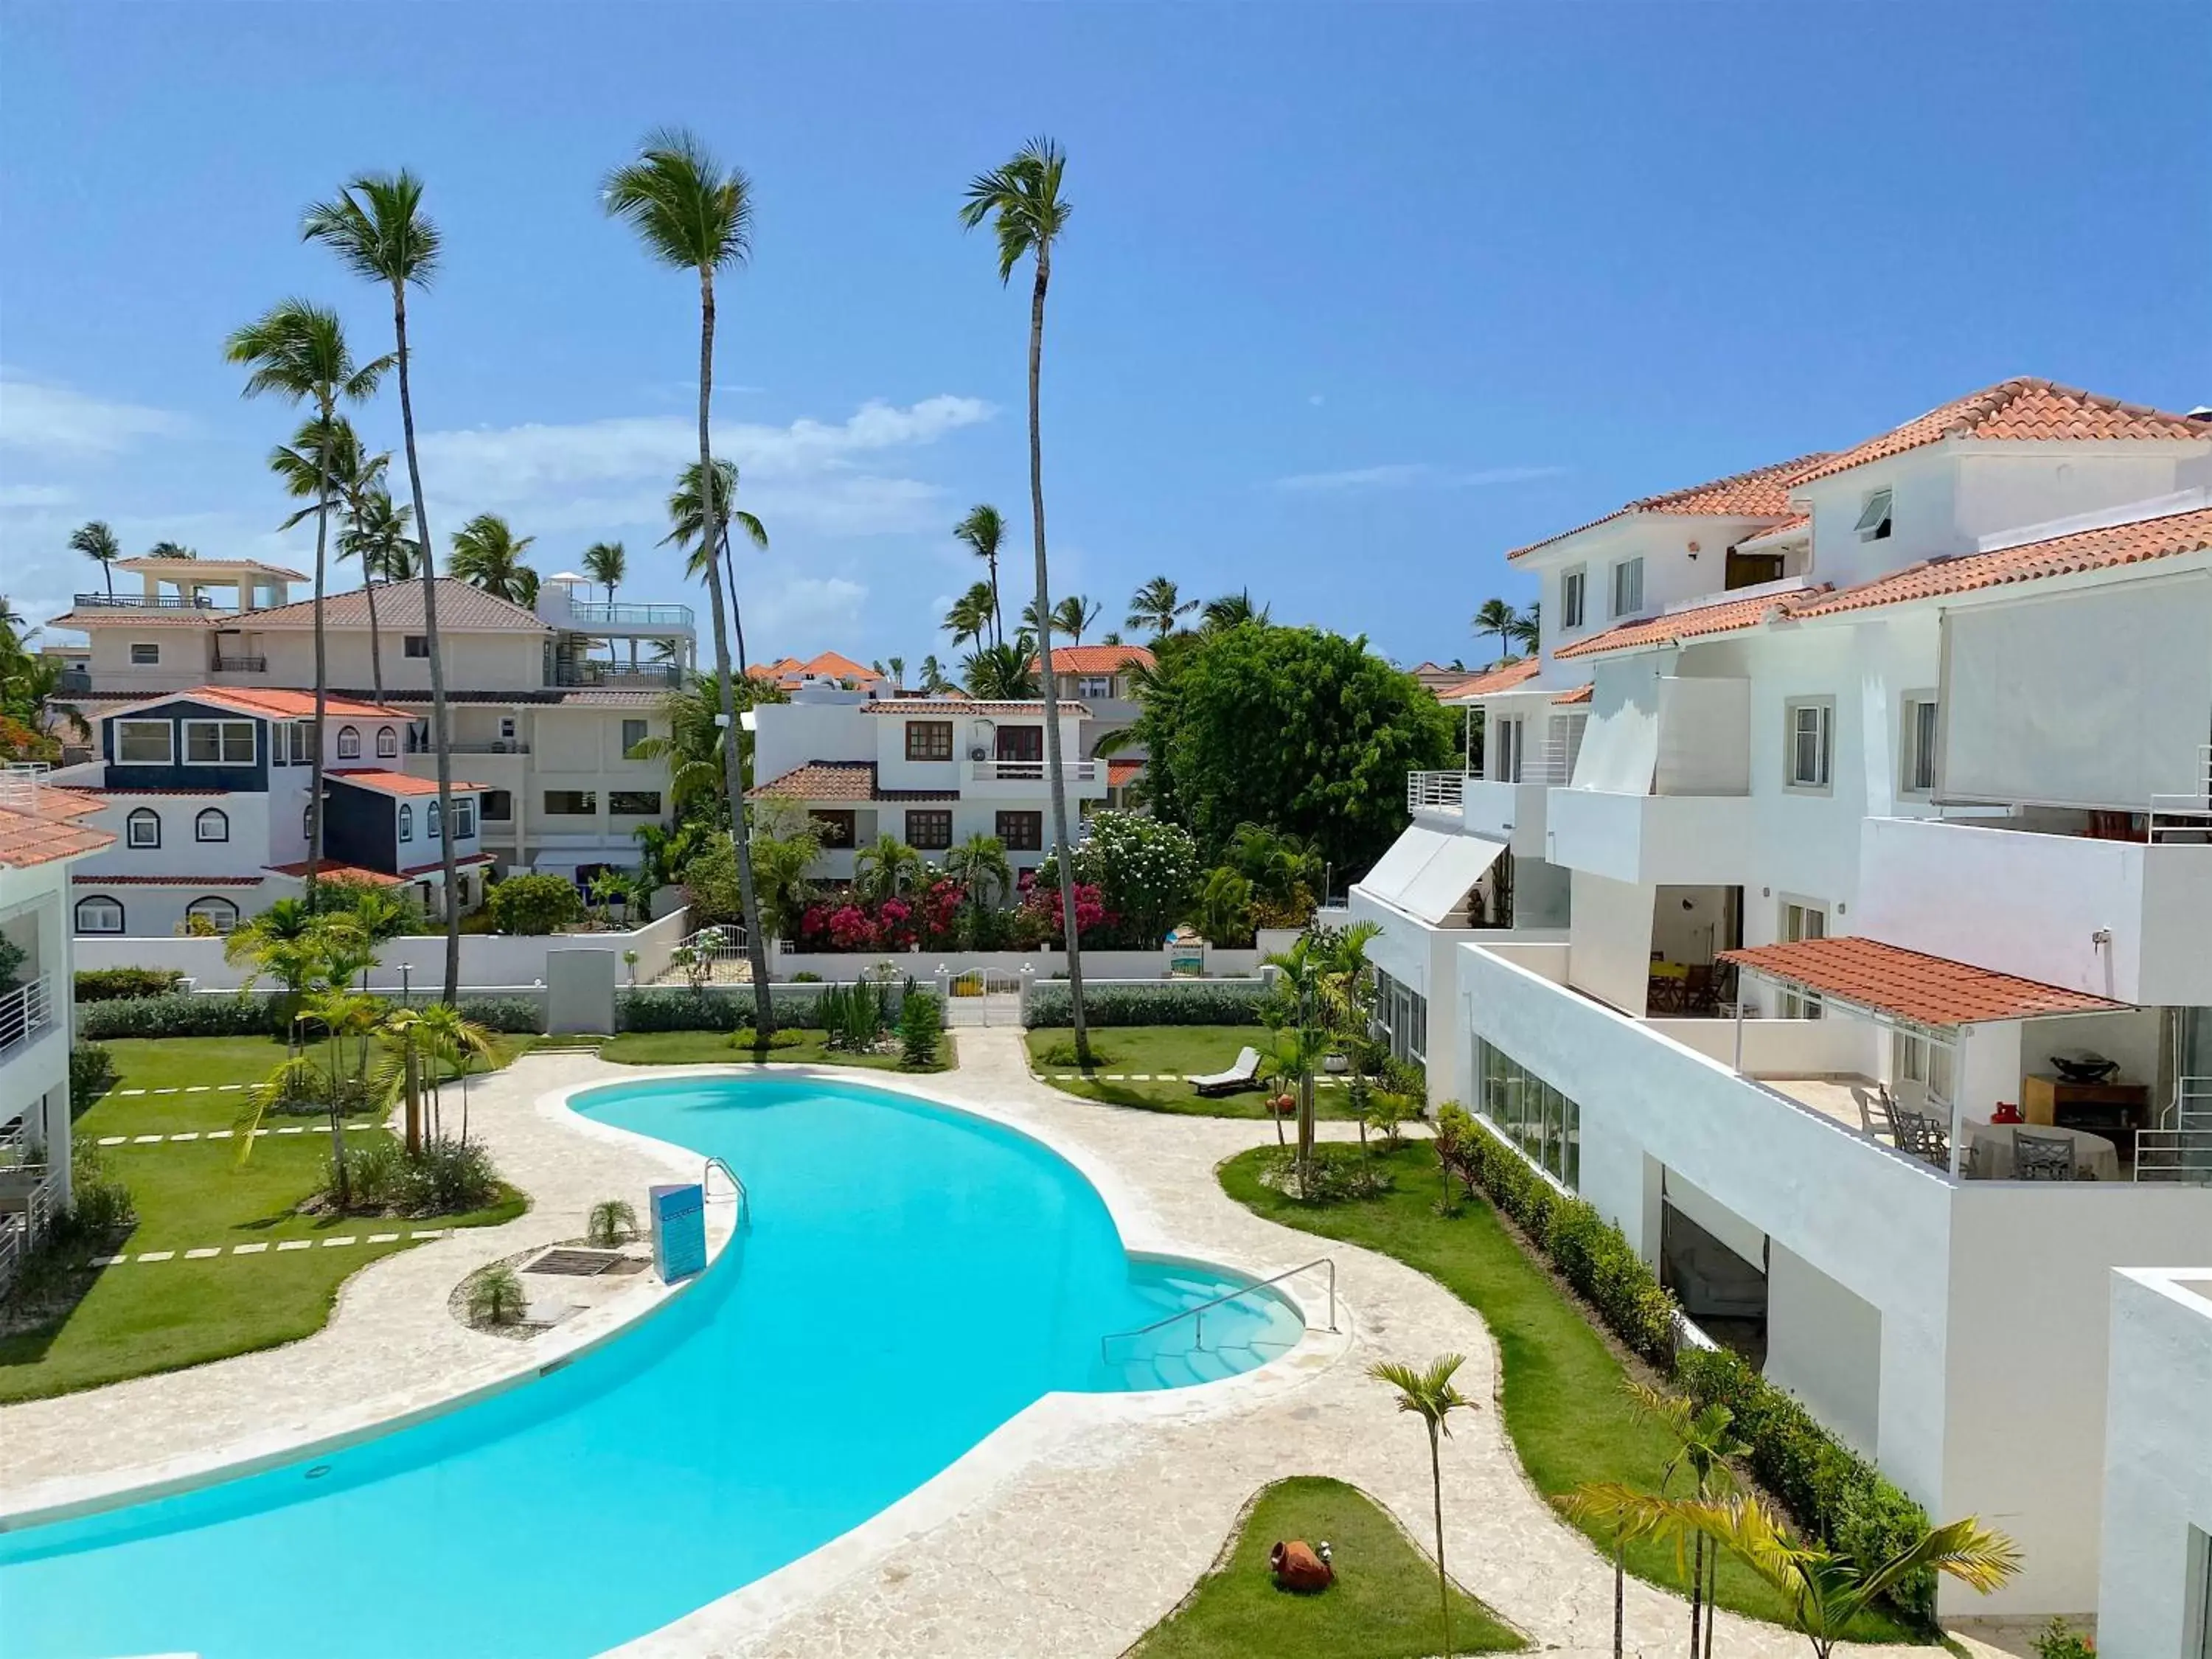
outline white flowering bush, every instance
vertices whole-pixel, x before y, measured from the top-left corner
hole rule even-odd
[[[1074,851],[1076,880],[1100,888],[1103,904],[1113,922],[1104,939],[1093,941],[1087,931],[1085,940],[1114,948],[1144,949],[1160,945],[1170,930],[1187,917],[1199,883],[1202,867],[1195,839],[1184,829],[1139,813],[1104,810],[1087,820],[1085,836]],[[1040,885],[1057,883],[1056,860],[1048,857],[1036,876]]]

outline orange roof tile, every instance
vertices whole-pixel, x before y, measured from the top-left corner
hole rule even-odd
[[[1636,500],[1590,522],[1508,551],[1510,560],[1614,520],[1638,514],[1760,518],[1782,518],[1791,512],[1787,501],[1790,488],[1813,466],[1828,459],[1824,451],[1683,489]]]
[[[97,852],[114,845],[115,836],[75,823],[68,817],[0,808],[0,867],[26,868]]]
[[[1533,656],[1488,671],[1437,693],[1440,702],[1455,702],[1465,699],[1495,694],[1509,690],[1533,678],[1540,669],[1540,659]]]
[[[187,690],[140,697],[119,708],[104,712],[102,718],[181,700],[190,700],[251,714],[283,719],[312,718],[315,702],[313,692],[286,689],[221,687],[204,685]],[[326,718],[405,721],[416,717],[405,711],[326,693],[325,711]]]
[[[805,661],[787,656],[771,663],[750,665],[748,674],[793,686],[806,678],[873,682],[884,678],[873,669],[832,650]]]
[[[1724,951],[1719,957],[1813,992],[1923,1025],[1942,1027],[2065,1014],[2126,1011],[2130,1005],[1898,947],[1864,937],[1839,937]]]
[[[1109,759],[1108,765],[1108,781],[1109,787],[1119,787],[1125,786],[1139,775],[1145,769],[1146,762],[1140,759]]]
[[[1831,591],[1825,586],[1778,596],[1771,594],[1723,602],[1620,624],[1607,631],[1556,649],[1554,656],[1561,659],[1650,645],[1675,643],[1681,640],[1756,627],[1771,610],[1793,616],[1814,597]]]
[[[435,778],[426,778],[378,769],[329,769],[324,775],[363,788],[398,796],[435,796],[440,791]],[[453,779],[450,786],[454,792],[486,790],[489,785]]]
[[[1043,708],[1042,700],[980,701],[955,695],[930,698],[903,698],[868,702],[861,710],[867,714],[895,714],[910,718],[927,717],[933,714],[1022,714],[1042,717]],[[1056,706],[1060,715],[1088,716],[1091,710],[1079,700],[1059,698]]]
[[[1554,704],[1567,705],[1589,703],[1593,700],[1594,684],[1586,684],[1581,686],[1557,694],[1552,700]]]
[[[2078,532],[1996,550],[1924,562],[1799,608],[1794,615],[1816,617],[2097,569],[2133,564],[2212,548],[2212,508],[2200,508],[2130,523]]]
[[[356,881],[381,885],[400,885],[404,878],[397,875],[326,860],[315,867],[319,880]],[[265,866],[270,872],[299,879],[305,879],[312,860],[301,860],[289,864]]]
[[[1809,482],[1956,436],[1987,441],[2067,441],[2205,439],[2212,436],[2212,428],[2188,417],[2029,377],[2011,379],[1942,406],[1851,448],[1826,457],[1807,469],[1797,483]]]
[[[241,612],[194,607],[144,607],[117,605],[74,609],[63,616],[49,618],[49,625],[80,629],[113,624],[210,627],[232,624]]]
[[[530,609],[491,594],[462,580],[442,575],[435,580],[440,631],[472,632],[504,629],[542,634],[554,631]],[[422,583],[412,580],[378,586],[376,602],[378,628],[387,632],[410,633],[423,629]],[[314,605],[309,599],[260,610],[223,615],[226,626],[234,623],[252,629],[313,627]],[[367,628],[370,623],[366,590],[357,588],[325,596],[325,628]]]
[[[1114,673],[1132,663],[1148,668],[1155,665],[1153,652],[1143,646],[1097,644],[1055,647],[1052,652],[1054,672],[1060,674],[1091,674]],[[1038,659],[1033,655],[1027,665],[1032,672],[1038,667]]]
[[[813,761],[752,787],[748,798],[778,797],[807,800],[848,800],[862,803],[875,799],[876,769],[875,763]]]

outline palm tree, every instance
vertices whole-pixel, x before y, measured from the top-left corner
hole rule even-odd
[[[699,455],[696,488],[704,498],[699,543],[710,563],[723,538],[723,492],[705,483],[715,477],[710,430],[715,311],[714,273],[726,265],[742,265],[749,257],[751,206],[749,181],[740,170],[723,171],[694,136],[673,128],[648,134],[639,159],[613,171],[604,183],[605,210],[630,226],[651,257],[676,268],[696,271],[699,281],[701,325],[697,411]],[[735,851],[755,995],[757,1041],[765,1043],[774,1027],[764,938],[759,923],[738,745],[738,724],[721,586],[708,580],[723,726],[723,747]]]
[[[626,577],[626,550],[621,542],[599,542],[592,545],[583,555],[582,566],[585,574],[605,587],[611,614],[617,589]],[[631,665],[635,667],[636,641],[634,637],[630,642]],[[615,655],[612,638],[608,642],[610,661]]]
[[[763,824],[755,827],[752,849],[760,906],[765,927],[778,939],[793,939],[798,936],[805,908],[814,901],[815,890],[807,872],[821,851],[820,827],[802,817],[784,834],[773,836]]]
[[[161,539],[150,545],[144,557],[152,558],[195,560],[199,556],[195,550],[170,539]]]
[[[88,522],[71,533],[68,542],[70,549],[92,559],[101,567],[105,579],[107,596],[113,598],[112,565],[123,556],[120,544],[112,529],[105,521],[94,520]]]
[[[356,276],[386,285],[392,300],[403,441],[410,477],[412,518],[419,554],[431,695],[432,732],[441,823],[453,823],[450,739],[430,523],[426,510],[411,404],[410,358],[406,330],[406,289],[427,286],[436,267],[440,234],[421,210],[422,182],[404,169],[393,174],[358,174],[332,199],[310,206],[302,218],[302,240],[324,242]],[[442,1000],[457,1005],[459,988],[459,911],[451,899],[458,886],[453,837],[446,836],[440,842],[446,937]]]
[[[1126,624],[1129,629],[1149,630],[1157,641],[1175,631],[1182,617],[1198,609],[1198,600],[1182,600],[1177,585],[1165,574],[1154,577],[1138,588],[1132,598]]]
[[[1551,1501],[1568,1519],[1601,1533],[1610,1549],[1613,1565],[1613,1659],[1623,1659],[1625,1643],[1625,1555],[1626,1547],[1665,1530],[1662,1522],[1654,1516],[1616,1512],[1604,1507],[1604,1487],[1601,1482],[1582,1486],[1567,1493],[1555,1496]]]
[[[971,180],[959,216],[970,230],[988,220],[994,225],[1002,287],[1024,257],[1033,259],[1028,369],[1029,435],[1039,659],[1050,664],[1054,615],[1050,598],[1042,480],[1040,389],[1044,314],[1054,244],[1066,225],[1073,206],[1060,196],[1066,155],[1054,141],[1042,137],[1031,140],[1010,161]],[[1048,671],[1041,677],[1051,812],[1065,927],[1074,1046],[1079,1065],[1091,1065],[1074,896],[1073,842],[1068,834],[1065,773],[1054,678]]]
[[[1218,632],[1248,623],[1267,623],[1270,614],[1267,608],[1255,606],[1247,588],[1234,593],[1222,595],[1205,603],[1201,610],[1201,629],[1206,632]]]
[[[249,369],[243,395],[252,398],[269,392],[293,403],[312,402],[320,429],[311,442],[318,464],[313,608],[314,702],[312,731],[308,860],[305,885],[307,902],[313,909],[325,842],[324,801],[325,718],[328,689],[325,610],[329,529],[339,399],[360,403],[371,396],[392,360],[387,356],[358,365],[347,345],[337,313],[300,300],[288,300],[231,336],[227,344],[228,359]]]
[[[389,453],[366,455],[351,422],[340,415],[326,430],[319,417],[305,422],[291,444],[273,450],[269,462],[295,499],[315,500],[325,465],[331,490],[343,507],[346,526],[337,540],[337,558],[361,557],[371,627],[372,679],[375,701],[381,702],[380,629],[375,598],[375,573],[359,532],[366,517],[373,512],[390,513],[390,497],[382,483],[390,459]],[[279,526],[279,530],[290,530],[319,510],[312,504],[296,511]],[[381,507],[371,507],[371,495],[381,496]]]
[[[722,459],[714,463],[721,525],[719,548],[726,581],[736,649],[736,671],[741,683],[747,672],[747,657],[732,543],[732,526],[744,531],[757,549],[764,552],[769,546],[768,533],[758,517],[733,505],[739,477],[736,462]],[[699,489],[700,469],[696,463],[685,467],[666,505],[672,528],[661,544],[691,550],[685,571],[695,579],[713,579],[715,574],[712,560],[706,556],[703,537],[705,513]]]
[[[1510,605],[1501,599],[1494,597],[1485,601],[1471,618],[1471,629],[1478,639],[1486,635],[1494,635],[1498,639],[1500,656],[1504,655],[1508,640],[1514,631],[1517,620],[1517,614]]]
[[[921,668],[919,689],[925,696],[938,696],[951,689],[951,683],[945,675],[943,665],[934,653],[925,654]]]
[[[1080,595],[1069,595],[1052,608],[1052,623],[1054,629],[1069,635],[1073,643],[1080,644],[1084,634],[1097,618],[1103,608],[1099,602]],[[1038,626],[1035,606],[1034,602],[1024,610],[1023,622],[1034,631],[1043,632]]]
[[[1540,647],[1540,601],[1531,603],[1526,611],[1517,614],[1508,631],[1508,635],[1513,644],[1520,647],[1525,653],[1534,654]]]
[[[539,583],[537,572],[521,562],[521,555],[535,542],[532,537],[517,537],[501,516],[486,512],[475,516],[454,534],[449,568],[453,574],[493,595],[526,607],[535,605]]]
[[[1397,1409],[1420,1417],[1427,1433],[1431,1460],[1437,1562],[1443,1615],[1445,1659],[1451,1654],[1449,1583],[1445,1565],[1441,1479],[1441,1438],[1449,1435],[1449,1414],[1456,1409],[1475,1409],[1475,1401],[1460,1394],[1452,1382],[1465,1357],[1448,1352],[1435,1358],[1424,1371],[1397,1362],[1379,1362],[1370,1366],[1369,1376],[1397,1389]]]
[[[977,911],[986,908],[994,898],[1012,892],[1016,879],[1001,842],[996,837],[978,832],[945,854],[945,866],[947,874],[963,885],[964,899]]]
[[[1687,1471],[1692,1478],[1695,1498],[1709,1504],[1735,1486],[1728,1460],[1747,1455],[1751,1449],[1732,1436],[1733,1412],[1717,1402],[1700,1408],[1690,1401],[1631,1377],[1622,1385],[1638,1414],[1660,1426],[1675,1447],[1662,1468],[1660,1490],[1662,1495],[1678,1474]],[[1717,1569],[1717,1548],[1709,1564],[1704,1534],[1693,1536],[1690,1606],[1692,1656],[1710,1652],[1711,1640],[1711,1577]]]
[[[975,555],[988,562],[991,617],[994,639],[1003,639],[1003,613],[999,593],[999,556],[1006,529],[1003,517],[994,506],[984,503],[975,505],[953,530],[955,537],[968,546]]]
[[[378,586],[410,580],[417,573],[421,550],[410,534],[412,510],[395,501],[380,477],[362,489],[358,501],[348,507],[348,527],[340,542],[341,556],[356,556],[362,567],[371,627],[372,668],[379,702],[382,696],[380,662],[380,625],[377,598]]]
[[[903,689],[903,681],[906,665],[903,658],[894,654],[887,659],[888,672],[895,689]]]
[[[855,854],[854,889],[872,902],[881,902],[920,883],[927,862],[919,850],[893,836],[882,835],[872,844]]]
[[[990,642],[994,628],[994,601],[988,583],[978,581],[951,604],[942,626],[951,636],[955,647],[971,640],[981,647]]]
[[[1021,630],[1014,641],[983,647],[963,659],[962,665],[963,678],[970,696],[985,701],[1026,701],[1038,696],[1040,678],[1033,665],[1031,638],[1026,630]]]
[[[465,1018],[451,1004],[435,1003],[420,1012],[423,1052],[434,1063],[432,1083],[434,1118],[439,1132],[442,1133],[442,1087],[450,1066],[453,1076],[462,1080],[463,1113],[460,1142],[466,1145],[469,1133],[467,1073],[476,1061],[494,1057],[497,1048],[489,1028]],[[421,1151],[420,1123],[418,1115],[410,1150]]]

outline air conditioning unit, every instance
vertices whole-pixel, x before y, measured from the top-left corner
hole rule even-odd
[[[981,763],[990,757],[988,749],[981,745],[972,746],[969,751],[969,759],[973,762]]]

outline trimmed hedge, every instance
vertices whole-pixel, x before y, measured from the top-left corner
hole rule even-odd
[[[1086,993],[1085,1005],[1087,1024],[1094,1027],[1170,1025],[1257,1025],[1268,988],[1262,983],[1195,981],[1173,987],[1137,988],[1124,986]],[[1031,986],[1024,1014],[1024,1026],[1033,1028],[1072,1025],[1072,1002],[1066,981],[1039,980]]]
[[[273,1035],[275,1029],[271,998],[174,994],[95,1002],[79,1011],[78,1036],[88,1040]]]
[[[1734,1413],[1733,1429],[1748,1446],[1753,1470],[1806,1530],[1864,1564],[1875,1565],[1908,1547],[1929,1529],[1927,1516],[1915,1502],[1820,1425],[1794,1397],[1771,1385],[1733,1352],[1677,1346],[1679,1306],[1622,1233],[1587,1200],[1559,1190],[1499,1136],[1480,1125],[1457,1102],[1437,1108],[1434,1141],[1440,1161],[1471,1196],[1480,1193],[1515,1221],[1626,1346],[1675,1382],[1697,1405],[1723,1404]],[[1928,1624],[1935,1611],[1935,1575],[1925,1571],[1900,1583],[1890,1598],[1902,1613]]]
[[[185,977],[181,970],[125,966],[104,969],[79,970],[75,976],[74,997],[79,1004],[126,999],[159,996],[176,991]]]
[[[693,1030],[732,1031],[752,1026],[755,995],[750,984],[708,989],[684,987],[655,987],[620,991],[617,996],[616,1024],[618,1032],[654,1032]],[[808,1026],[817,1023],[814,1013],[819,993],[770,988],[771,1006],[777,1025]],[[888,987],[896,1003],[899,986]]]
[[[507,1034],[542,1034],[544,1028],[544,1011],[537,999],[524,997],[463,998],[459,1001],[459,1011],[463,1018],[477,1023],[491,1032]]]

